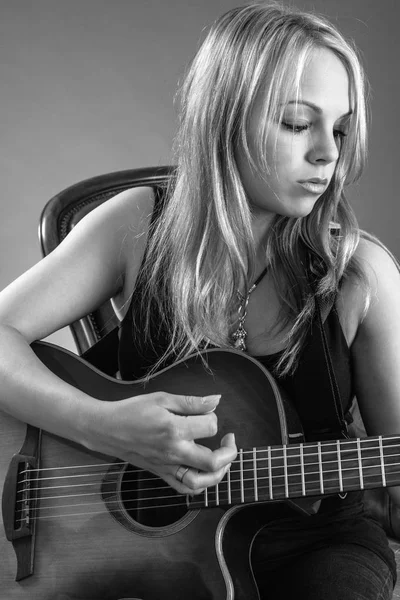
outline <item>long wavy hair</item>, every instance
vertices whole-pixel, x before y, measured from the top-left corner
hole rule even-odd
[[[276,374],[285,375],[294,370],[310,324],[319,303],[334,298],[344,277],[351,272],[363,279],[362,269],[353,256],[360,236],[356,218],[344,194],[345,186],[357,180],[363,170],[366,153],[366,83],[356,49],[324,18],[276,3],[256,2],[232,9],[214,23],[188,69],[178,93],[180,100],[179,126],[173,147],[176,169],[166,190],[166,201],[150,232],[146,257],[139,275],[139,281],[143,287],[142,303],[146,341],[151,344],[154,333],[154,310],[157,310],[157,326],[167,328],[171,336],[168,348],[153,369],[157,369],[168,357],[182,358],[209,345],[225,348],[232,347],[230,335],[237,319],[238,291],[247,292],[255,275],[255,243],[252,230],[252,211],[244,190],[235,158],[235,150],[240,146],[256,172],[267,179],[270,169],[265,152],[270,122],[281,122],[285,103],[293,96],[298,97],[302,74],[315,49],[328,48],[342,61],[349,78],[352,115],[331,183],[307,217],[297,218],[275,215],[268,233],[266,259],[270,264],[270,273],[281,300],[280,327],[290,326],[287,346],[276,367]],[[255,99],[262,88],[265,97],[265,113],[256,144],[256,156],[251,155],[248,142],[248,122]]]

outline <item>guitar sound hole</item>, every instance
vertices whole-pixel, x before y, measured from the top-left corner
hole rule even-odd
[[[182,518],[187,513],[186,496],[181,495],[169,486],[164,480],[149,472],[136,469],[135,467],[129,466],[124,472],[121,483],[121,498],[125,508],[132,519],[143,525],[151,527],[163,527],[174,523]]]

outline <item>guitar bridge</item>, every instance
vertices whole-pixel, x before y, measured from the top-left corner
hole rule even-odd
[[[11,460],[5,480],[2,501],[2,508],[3,520],[6,536],[9,541],[32,535],[32,510],[34,502],[31,497],[32,481],[32,469],[36,469],[36,458],[17,454]]]
[[[17,565],[16,582],[33,574],[34,543],[36,518],[35,517],[38,493],[37,476],[38,458],[31,454],[25,453],[26,447],[30,446],[34,451],[38,447],[39,433],[35,428],[28,427],[26,441],[20,453],[14,455],[11,460],[4,483],[2,498],[2,516],[6,537],[13,545],[17,559]]]

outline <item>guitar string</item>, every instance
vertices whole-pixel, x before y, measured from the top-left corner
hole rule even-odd
[[[30,475],[35,472],[52,471],[60,471],[68,469],[97,468],[102,468],[105,466],[127,466],[131,463],[123,462],[117,462],[113,463],[107,463],[95,465],[80,465],[64,467],[49,467],[41,469],[24,470],[20,473]],[[69,475],[65,475],[49,477],[26,478],[19,481],[19,485],[39,481],[88,477],[93,477],[98,475],[103,476],[107,475],[107,471],[103,472],[95,471],[96,472]],[[316,453],[303,453],[303,465],[308,466],[315,464],[319,465],[319,461],[314,463],[306,462],[306,457],[314,457]],[[251,462],[253,465],[254,455],[254,451],[242,451],[242,454],[251,454],[250,459],[244,458],[242,462]],[[345,449],[339,453],[342,455],[350,452],[357,453],[357,448],[353,449]],[[337,455],[337,446],[335,443],[335,450],[323,452],[324,457],[329,454],[333,454]],[[284,460],[283,455],[270,457],[275,462]],[[293,455],[288,453],[287,460],[300,458],[300,455]],[[342,463],[351,460],[358,460],[358,457],[350,459],[344,457],[339,461]],[[374,447],[362,448],[362,451],[368,450],[379,451],[379,448]],[[146,470],[133,467],[137,474],[147,472]],[[363,456],[362,460],[374,459],[378,458],[378,456]],[[393,453],[383,457],[387,459],[399,456]],[[142,479],[141,482],[159,478],[155,475],[147,479]],[[324,466],[330,462],[338,462],[337,458],[332,461],[323,460]],[[241,463],[239,459],[231,462],[235,466]],[[395,444],[389,447],[393,449],[400,445]],[[288,467],[297,467],[297,463],[292,466],[289,462]],[[255,450],[259,452],[267,452],[267,450]],[[278,465],[277,467],[273,466],[272,468],[277,468],[282,465]],[[259,465],[258,469],[264,468]],[[257,457],[258,462],[261,457]],[[268,456],[264,460],[268,461]],[[394,463],[388,463],[389,466]]]
[[[99,481],[89,482],[78,484],[62,485],[39,487],[34,488],[31,486],[21,489],[17,489],[16,496],[19,496],[36,491],[63,489],[67,488],[71,490],[77,487],[86,487],[92,485],[100,485],[104,482],[100,479]],[[271,471],[284,468],[284,464],[267,467],[257,467],[257,480],[263,471],[271,472],[271,478],[285,477],[285,473],[279,474],[275,474]],[[289,470],[297,469],[298,465],[289,464],[287,466],[288,469],[287,478],[301,477],[299,472],[294,473]],[[368,477],[367,469],[375,469],[381,471],[380,465],[365,465],[362,467],[364,476]],[[139,479],[140,484],[153,481],[163,481],[157,475],[149,478]],[[330,469],[323,468],[322,476],[331,473],[339,473],[340,468]],[[321,472],[319,468],[318,471],[305,471],[305,476],[309,477],[314,475],[321,476]],[[342,466],[342,472],[358,470],[360,466],[356,465],[349,468]],[[146,488],[146,491],[150,491],[153,489],[161,490],[171,488],[168,485],[163,487],[150,488]],[[250,472],[253,473],[252,481],[254,478],[254,468],[243,469],[242,473]],[[392,468],[399,465],[400,463],[392,462],[385,466]],[[305,467],[311,467],[315,465],[321,466],[317,463],[306,463]],[[340,463],[351,462],[355,462],[355,459],[345,459]],[[139,483],[137,479],[125,481],[125,483]],[[240,471],[231,471],[231,475],[238,475],[240,478]],[[123,475],[123,472],[116,473],[119,479]],[[15,502],[23,502],[24,498],[20,500],[18,498]],[[323,463],[324,468],[327,464],[328,460]],[[337,463],[337,461],[329,461],[331,463]],[[105,475],[100,473],[96,473],[96,475]],[[83,477],[86,475],[82,474],[78,477]],[[109,485],[115,482],[109,481]],[[53,478],[47,478],[45,480],[50,480]],[[34,481],[40,481],[40,479],[35,479]],[[69,479],[74,477],[70,475]],[[390,475],[394,473],[386,473]],[[59,478],[54,478],[52,479],[61,479]],[[92,476],[95,474],[89,474]],[[71,495],[69,497],[75,497]]]
[[[96,496],[101,492],[96,491],[92,492],[87,492],[76,494],[70,494],[51,496],[40,496],[40,502],[51,500],[70,499],[81,498],[89,496]],[[162,499],[175,497],[175,493],[173,496],[145,496],[137,499],[140,509],[143,505],[140,503],[156,501]],[[159,492],[171,488],[165,487],[159,488],[151,488],[141,489],[139,493],[144,494],[155,491]],[[124,501],[122,497],[127,495],[133,492],[137,492],[137,488],[119,490],[120,501]],[[240,490],[241,480],[236,480],[229,487],[233,493]],[[276,478],[272,485],[274,490],[281,488],[285,488],[285,483],[277,483]],[[355,474],[345,478],[345,484],[349,483],[351,479],[355,479],[360,480],[359,475]],[[299,475],[300,480],[288,482],[289,487],[301,485],[301,479]],[[254,488],[254,478],[249,479],[243,478],[244,485],[250,482]],[[324,485],[334,484],[337,489],[337,482],[330,480],[324,480]],[[216,493],[216,485],[209,488],[209,493]],[[257,483],[263,480],[269,480],[269,477],[258,477]],[[76,503],[69,505],[58,505],[57,508],[76,505]],[[224,480],[218,486],[229,486]],[[27,500],[17,500],[16,503],[23,503]],[[305,487],[308,487],[309,482],[305,482]],[[284,478],[284,475],[280,475],[279,478]],[[48,507],[41,507],[44,509],[50,508]],[[130,502],[137,500],[127,500]],[[307,488],[308,496],[310,494]],[[311,483],[317,483],[315,481]],[[320,485],[318,480],[318,485]]]
[[[21,470],[20,474],[28,473],[41,472],[52,470],[61,470],[85,468],[95,468],[117,466],[131,464],[125,460],[106,463],[66,466],[35,468],[36,469]],[[301,445],[295,444],[284,444],[278,447],[270,446],[263,448],[255,448],[247,450],[241,450],[242,454],[252,454],[249,460],[253,461],[254,452],[257,454],[272,452],[281,452],[281,456],[271,457],[277,459],[283,457],[285,451],[290,453],[287,455],[293,457],[291,451],[295,452],[300,450]],[[343,454],[347,452],[357,452],[357,444],[359,440],[361,446],[371,441],[371,438],[352,438],[351,440],[340,440],[340,453]],[[324,449],[322,451],[322,455],[333,453],[337,454],[337,440],[330,442],[323,442]],[[315,452],[304,452],[316,447],[316,450],[318,454],[319,444],[303,443],[303,456],[313,456]],[[392,439],[394,440],[398,439],[399,443],[393,444],[384,448],[384,451],[393,448],[400,447],[400,437],[398,436],[390,436],[386,437],[382,437],[382,442]],[[379,446],[371,446],[362,448],[363,453],[367,450],[372,450],[380,452],[380,447]],[[348,449],[342,447],[350,444],[355,447]],[[325,446],[334,446],[333,450],[326,450]],[[241,460],[235,459],[231,464],[239,463]],[[375,441],[379,442],[379,438],[372,438]],[[146,471],[146,469],[137,469],[140,471]],[[388,453],[388,457],[392,456]]]
[[[21,489],[17,489],[17,496],[29,492],[48,490],[80,487],[94,485],[99,485],[103,480],[76,484],[32,487],[31,486]],[[71,479],[75,477],[85,477],[85,473],[77,475],[72,475],[53,477],[28,479],[29,483],[41,481],[45,480],[48,481],[59,479]],[[259,466],[256,468],[257,476],[264,471],[271,471],[284,468],[283,461],[281,464],[264,467]],[[157,476],[153,476],[148,478],[139,478],[125,481],[125,483],[137,482],[141,484],[163,479]],[[323,475],[339,472],[339,467],[332,469],[324,468],[330,463],[334,464],[338,463],[337,459],[330,461],[323,461]],[[290,470],[297,469],[299,464],[293,464],[287,463],[288,473],[288,477],[300,477],[302,473],[291,473]],[[250,472],[254,474],[254,468],[247,469],[245,468],[239,471],[231,470],[231,475]],[[377,465],[364,465],[362,470],[371,469],[376,469],[381,471],[381,464]],[[304,476],[320,475],[320,470],[311,472],[306,470]],[[91,477],[97,476],[104,477],[108,472],[88,473]],[[309,462],[304,464],[306,468],[318,465],[319,468],[319,462]],[[342,471],[350,471],[358,469],[358,465],[348,468],[344,465]],[[347,462],[356,462],[356,459],[347,458],[340,461],[341,465]],[[391,467],[400,465],[400,462],[390,462],[385,467]],[[157,486],[156,488],[146,488],[147,492],[153,489],[169,489],[170,485],[163,488]],[[124,474],[123,470],[115,473],[118,478]],[[272,477],[284,477],[284,474],[277,475],[272,472]],[[24,484],[28,481],[23,479],[18,485]],[[133,470],[132,473],[141,473],[147,471],[137,471]],[[400,454],[392,454],[391,458],[400,456]],[[371,457],[367,457],[363,460],[371,459]],[[243,463],[251,461],[246,459]],[[18,503],[24,500],[17,500]],[[129,470],[124,473],[129,473]],[[109,484],[113,483],[110,480]]]
[[[53,514],[44,515],[30,516],[30,521],[54,518],[77,517],[110,513],[122,512],[122,507],[111,509],[106,509],[99,511],[64,513],[53,512]],[[117,498],[113,501],[102,501],[94,503],[85,503],[56,506],[44,508],[37,508],[36,512],[50,510],[56,511],[62,508],[76,508],[76,506],[92,506],[100,505],[105,506],[118,504]],[[182,502],[175,504],[171,503],[158,505],[139,505],[137,508],[138,511],[147,510],[171,509],[172,508],[183,507],[183,499],[187,497],[182,495]],[[241,504],[255,501],[253,494],[250,500],[233,502],[229,503],[223,501],[218,503],[213,498],[207,500],[210,507],[223,506],[229,506],[237,504]],[[277,492],[273,497],[269,496],[265,499],[262,499],[261,502],[267,502],[273,500],[284,500],[291,497],[284,494],[280,495]],[[325,491],[322,495],[319,487],[309,491],[309,495],[315,495],[322,496],[332,494],[332,491]],[[269,490],[269,486],[260,487],[258,491]],[[124,507],[129,503],[136,502],[136,500],[125,500]],[[23,523],[26,519],[22,518],[17,520],[17,522]],[[176,499],[180,496],[171,496],[170,499]],[[290,496],[293,498],[301,497],[300,494],[297,496]],[[186,504],[186,499],[185,504],[186,508],[191,509]],[[197,504],[194,509],[200,508]],[[125,508],[125,510],[134,510],[130,509]]]
[[[240,492],[241,483],[245,484],[251,482],[254,488],[254,478],[245,478],[241,477],[241,479],[232,481],[224,480],[217,485],[207,489],[209,494],[216,493],[218,488],[219,493],[223,493],[223,487],[230,488],[231,493]],[[123,501],[126,503],[135,502],[138,504],[138,509],[153,508],[159,508],[163,506],[153,505],[147,507],[144,502],[157,501],[176,498],[177,494],[175,492],[173,495],[165,496],[158,495],[153,497],[137,498]],[[107,499],[102,502],[80,503],[67,504],[51,506],[44,506],[33,509],[45,511],[53,508],[57,509],[80,506],[90,506],[103,503],[107,504]],[[100,492],[94,492],[80,494],[59,496],[41,497],[39,501],[52,500],[59,500],[65,498],[76,498],[84,496],[93,495],[97,496]],[[288,479],[284,474],[277,477],[285,479],[285,483],[281,484],[276,481],[276,475],[272,487],[273,495],[280,495],[280,489],[286,490],[286,483]],[[317,488],[307,489],[307,495],[311,495],[314,493],[320,493],[319,480],[306,483],[308,488],[310,484],[319,486]],[[264,477],[258,477],[256,481],[268,480],[268,486],[258,485],[258,490],[262,492],[263,489],[269,489],[270,479],[269,475]],[[351,479],[355,479],[359,481],[359,475],[355,474],[350,476],[345,476],[345,484],[349,484]],[[119,491],[120,495],[132,492],[137,492],[137,488]],[[335,484],[335,489],[337,492],[337,483],[325,480],[326,487],[333,483]],[[169,486],[156,488],[158,492],[162,491],[166,489],[171,490]],[[152,491],[151,489],[143,489],[141,493]],[[289,475],[299,478],[299,475],[289,474]],[[300,486],[300,482],[297,479],[296,486]],[[320,472],[314,472],[313,475],[318,475]],[[25,505],[28,500],[24,499]],[[285,492],[283,497],[287,497]],[[355,469],[346,469],[353,471]],[[290,485],[293,487],[293,481]]]
[[[101,484],[104,480],[100,479],[99,481],[80,483],[65,485],[60,485],[33,487],[31,486],[16,490],[19,495],[29,492],[48,490],[67,489],[92,486]],[[141,484],[156,481],[162,480],[161,477],[156,476],[144,479],[140,478],[124,480],[124,483],[137,483]],[[272,466],[270,470],[268,467],[257,467],[257,476],[264,470],[271,471],[284,468],[284,464]],[[295,465],[288,464],[288,477],[301,476],[301,473],[291,473],[290,470],[299,467]],[[240,472],[246,473],[250,472],[254,474],[254,468],[247,469],[245,468],[241,471],[231,471],[231,475],[236,474],[240,476]],[[323,475],[339,472],[339,468],[328,469],[323,468]],[[364,465],[363,470],[375,468],[381,471],[380,465]],[[305,476],[310,476],[320,474],[320,470],[308,472],[306,469]],[[341,471],[350,471],[358,469],[358,465],[351,468],[345,468]],[[158,486],[154,488],[146,487],[146,491],[163,489]],[[311,467],[315,465],[319,465],[319,463],[307,463],[306,467]],[[284,474],[276,474],[272,473],[272,477],[284,477]],[[338,461],[325,461],[324,468],[328,463],[334,463]],[[391,463],[387,466],[398,466],[400,463]],[[124,472],[117,473],[118,477],[123,476]],[[102,477],[108,473],[99,473]],[[31,481],[40,481],[40,479],[35,479]],[[351,463],[351,458],[346,460]],[[78,476],[84,478],[84,474]],[[130,471],[125,471],[125,473],[130,473]],[[69,476],[66,478],[71,478],[74,476]],[[53,478],[44,478],[50,480]],[[111,480],[109,484],[113,483]],[[171,486],[165,486],[166,488]]]
[[[170,496],[157,497],[153,500],[161,500],[182,498],[182,502],[175,504],[150,505],[140,504],[137,499],[125,500],[123,505],[134,502],[138,504],[137,510],[165,509],[169,509],[177,507],[183,507],[183,503],[189,508],[187,505],[187,495],[175,494]],[[80,512],[76,513],[30,516],[28,520],[40,520],[53,518],[74,517],[102,514],[117,512],[121,513],[123,508],[119,507],[112,510],[107,509],[100,511],[92,511],[84,513]],[[45,507],[40,507],[31,508],[29,512],[35,511],[37,513],[52,509],[57,511],[61,508],[65,508],[81,506],[112,505],[119,503],[118,498],[111,500],[103,500],[98,502],[84,503],[77,503]],[[273,486],[273,494],[272,498],[269,493],[270,492],[269,481],[267,486],[258,486],[258,493],[262,493],[266,489],[268,493],[268,498],[264,501],[273,500],[284,500],[288,498],[302,497],[302,495],[294,496],[279,495],[280,489],[285,490],[285,485]],[[319,482],[314,482],[318,486],[307,490],[307,495],[314,495],[323,496],[335,493],[327,489],[322,494],[319,486]],[[230,506],[229,502],[218,503],[209,497],[208,502],[214,506]],[[240,489],[233,489],[230,493],[234,495],[236,491],[240,495]],[[225,483],[228,489],[228,482],[224,481],[219,484],[218,488]],[[219,495],[226,493],[223,489],[219,489]],[[27,519],[21,518],[16,521],[22,523]],[[208,495],[212,495],[212,489],[208,488]],[[200,500],[194,498],[193,502],[200,502]],[[195,498],[201,498],[204,492]],[[243,502],[237,502],[233,504],[243,504]],[[359,480],[356,474],[353,478]],[[269,479],[267,476],[261,479]],[[253,495],[250,501],[253,502]],[[325,482],[327,486],[330,482]],[[200,508],[196,505],[195,508]],[[250,492],[250,490],[245,491]]]
[[[96,495],[100,492],[94,491],[92,492],[86,492],[75,494],[68,494],[52,496],[41,496],[40,501],[65,498],[76,498],[85,496]],[[288,485],[293,485],[293,481],[288,480],[296,477],[301,479],[301,475],[299,474],[288,473],[285,478],[285,474],[272,475],[272,479],[274,479],[273,485],[278,486],[283,484],[277,483],[277,479],[282,478],[288,481]],[[158,492],[171,489],[170,485],[161,487],[145,488],[140,488],[140,493]],[[230,487],[234,489],[235,484],[240,485],[242,480],[246,484],[248,481],[254,483],[254,477],[248,478],[244,477],[236,480],[231,480]],[[137,486],[128,489],[120,490],[119,494],[128,494],[132,492],[138,492]],[[359,474],[350,476],[344,475],[345,483],[347,483],[349,479],[355,478],[360,479]],[[306,478],[315,475],[320,476],[320,471],[315,471],[310,473],[306,473]],[[150,501],[160,499],[160,495],[152,497],[147,497],[144,499]],[[269,476],[257,476],[257,481],[260,481],[264,479],[270,479]],[[29,490],[30,492],[39,491],[44,491],[40,488],[36,488]],[[26,499],[18,499],[15,503],[21,503],[26,502]],[[136,483],[136,480],[129,480],[123,483]],[[333,482],[326,479],[324,479],[324,483],[328,484]],[[331,470],[325,473],[335,473],[339,471]],[[223,480],[217,485],[223,485],[227,481]],[[208,489],[214,490],[217,486],[212,486]],[[347,471],[354,471],[357,469],[347,469]],[[58,489],[57,487],[53,488],[50,487],[49,490]],[[247,472],[251,472],[251,470],[245,470],[244,473]],[[368,467],[372,469],[377,467]],[[398,462],[396,466],[400,465]],[[70,488],[77,486],[70,486]],[[112,485],[113,482],[108,484]]]

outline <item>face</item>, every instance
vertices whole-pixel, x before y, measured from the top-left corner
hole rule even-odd
[[[327,188],[332,177],[338,160],[341,144],[347,130],[350,108],[348,75],[341,61],[329,50],[321,49],[315,51],[303,74],[298,102],[293,98],[285,105],[282,122],[270,123],[270,133],[267,144],[266,155],[270,170],[264,180],[253,171],[242,150],[237,151],[236,158],[243,185],[255,216],[267,222],[276,214],[294,217],[303,217],[310,213],[317,200]],[[252,157],[256,157],[254,140],[257,140],[263,106],[263,95],[259,93],[251,114],[249,126],[249,147]]]

